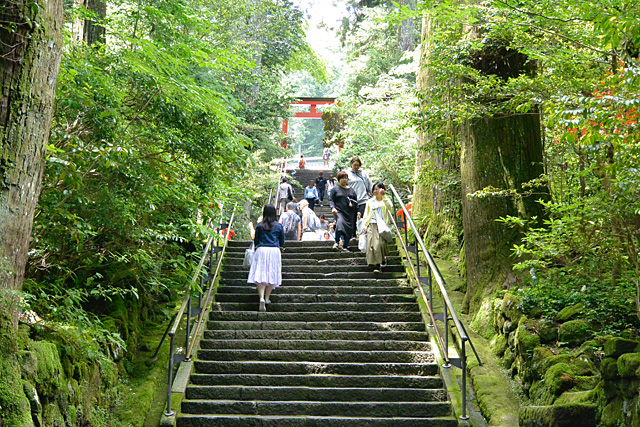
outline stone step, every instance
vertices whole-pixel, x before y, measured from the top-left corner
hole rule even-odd
[[[327,279],[353,280],[370,279],[384,279],[401,278],[405,276],[405,272],[392,272],[383,267],[381,272],[374,272],[373,269],[364,272],[336,271],[314,272],[307,272],[304,268],[296,269],[289,267],[283,267],[282,272],[282,280],[292,280]],[[241,279],[246,281],[249,273],[247,270],[240,272],[226,272],[221,276],[226,280]]]
[[[286,270],[293,272],[316,273],[331,273],[342,272],[347,273],[366,272],[370,272],[373,270],[365,264],[359,265],[347,265],[343,266],[327,265],[319,265],[288,265]],[[243,272],[248,274],[248,270],[241,265],[225,265],[221,273],[226,276],[230,273]],[[405,271],[403,265],[388,265],[382,269],[386,272],[399,272],[404,273]]]
[[[426,328],[423,322],[358,322],[324,321],[306,322],[284,321],[211,321],[207,323],[208,330],[310,330],[325,331],[330,332],[343,331],[425,331]]]
[[[245,311],[210,311],[208,320],[213,321],[273,321],[314,322],[328,321],[337,322],[421,322],[422,318],[419,312],[389,312],[385,313],[375,312],[340,311],[314,312],[267,312]]]
[[[194,363],[195,372],[199,374],[245,374],[268,375],[323,375],[388,376],[434,376],[439,374],[439,366],[436,362],[404,363],[397,363],[393,362],[381,363],[314,362],[310,361],[269,361],[265,360],[251,361],[217,361],[197,360]]]
[[[417,300],[413,294],[393,294],[389,295],[381,294],[345,294],[286,294],[286,288],[279,292],[274,292],[270,298],[272,304],[297,303],[378,303],[413,303]],[[256,291],[251,293],[243,294],[236,293],[230,294],[217,294],[215,300],[220,303],[225,303],[229,302],[236,303],[255,303],[260,299]]]
[[[314,311],[318,312],[325,311],[338,311],[342,308],[348,311],[387,312],[410,311],[418,311],[418,306],[416,302],[406,303],[398,303],[344,302],[311,302],[307,303],[273,303],[269,305],[267,310],[270,312],[295,312]],[[257,299],[253,302],[218,302],[214,303],[213,310],[228,311],[258,311],[259,303]]]
[[[356,375],[275,375],[253,374],[194,374],[191,378],[191,384],[203,385],[274,386],[328,387],[342,388],[346,387],[379,388],[402,388],[407,389],[412,388],[435,389],[443,387],[442,379],[438,376],[406,376],[364,375],[360,376]]]
[[[382,294],[386,295],[393,294],[413,294],[413,289],[410,285],[402,286],[391,286],[387,287],[381,286],[372,287],[352,286],[294,286],[291,285],[278,288],[277,293],[286,292],[286,294],[314,294],[318,295],[323,294],[346,295],[351,294],[361,294],[365,291],[372,295],[377,295]],[[222,286],[217,289],[217,295],[224,294],[233,294],[256,293],[256,285],[246,284],[245,285],[229,286]],[[277,294],[274,291],[274,296]]]
[[[354,351],[332,350],[269,350],[263,349],[259,350],[251,349],[246,350],[232,349],[199,349],[198,355],[199,360],[234,361],[302,361],[346,363],[429,363],[434,361],[433,353],[426,351]]]
[[[312,257],[291,259],[283,258],[282,261],[282,265],[295,267],[307,265],[316,266],[327,266],[327,268],[338,269],[342,266],[367,266],[366,259],[364,255],[356,257],[350,256],[351,252],[349,253],[336,253],[337,258]],[[225,256],[224,267],[231,266],[242,266],[244,255],[242,256],[229,257]],[[389,265],[400,265],[402,262],[400,257],[389,256],[387,259]]]
[[[205,399],[216,400],[291,401],[340,402],[438,402],[447,401],[446,393],[443,389],[395,388],[322,388],[298,386],[218,386],[190,385],[186,391],[186,398],[197,400]]]
[[[451,409],[448,402],[354,402],[316,401],[265,401],[259,400],[251,401],[213,400],[182,400],[182,412],[197,414],[270,415],[281,416],[285,415],[298,416],[304,415],[319,416],[332,416],[339,414],[343,417],[349,416],[362,417],[434,417],[450,415]]]
[[[286,260],[313,259],[325,259],[330,263],[333,259],[356,258],[365,258],[365,253],[359,251],[353,246],[349,251],[339,251],[328,248],[326,251],[304,252],[306,251],[297,252],[289,251],[285,248],[281,254],[281,259]],[[231,253],[224,256],[228,262],[236,259],[244,260],[244,252],[238,252],[236,253]],[[399,257],[398,251],[389,251],[389,257]]]
[[[307,416],[267,416],[233,415],[200,415],[182,414],[177,419],[177,427],[300,427],[458,427],[458,421],[452,417],[423,418],[417,417],[412,418],[396,417],[380,417],[376,418],[366,417],[352,417],[330,416],[325,417]]]
[[[386,341],[361,341],[341,339],[306,340],[302,339],[295,340],[291,339],[249,339],[241,338],[239,339],[205,339],[200,342],[200,348],[207,349],[254,349],[277,350],[342,350],[365,351],[369,350],[376,351],[431,351],[430,343],[426,341],[398,341],[394,340]]]
[[[326,244],[315,246],[308,245],[306,246],[296,246],[290,245],[290,241],[286,241],[282,255],[291,254],[307,254],[311,252],[318,253],[324,253],[330,256],[340,253],[332,247],[335,242],[333,241],[317,241],[323,243],[327,242],[331,244]],[[241,253],[244,257],[244,251],[248,248],[248,244],[246,248],[233,246],[227,248],[226,253],[229,256],[239,256]],[[398,248],[394,245],[389,245],[390,253],[398,254]]]
[[[290,286],[349,286],[347,287],[359,286],[363,288],[369,287],[386,286],[408,286],[408,281],[403,278],[388,279],[384,278],[378,279],[365,279],[353,280],[333,278],[310,279],[283,279],[282,284],[283,287]],[[246,286],[247,282],[246,279],[229,279],[222,277],[220,281],[220,286]]]
[[[426,332],[412,331],[372,331],[326,330],[248,330],[241,329],[237,330],[207,330],[204,334],[205,339],[216,339],[223,340],[227,339],[280,340],[391,340],[422,341],[428,338]]]

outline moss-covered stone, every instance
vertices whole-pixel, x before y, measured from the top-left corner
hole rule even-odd
[[[582,314],[584,310],[584,305],[581,303],[579,303],[574,305],[565,307],[556,314],[555,319],[557,322],[562,323],[575,319]]]
[[[544,376],[545,388],[552,394],[558,396],[563,392],[571,389],[575,383],[575,374],[571,367],[565,363],[558,363],[548,368]]]
[[[505,351],[503,359],[502,358],[503,365],[505,368],[510,369],[515,359],[516,355],[509,346]]]
[[[593,389],[582,391],[570,391],[562,393],[555,403],[557,405],[584,404],[590,404],[592,405],[596,403],[596,397]]]
[[[33,426],[33,421],[31,415],[31,410],[29,402],[23,391],[23,384],[21,379],[20,370],[18,363],[10,358],[3,356],[0,360],[0,409],[0,425],[7,427],[28,427]]]
[[[638,341],[634,340],[616,337],[611,337],[604,342],[604,351],[606,357],[618,357],[623,354],[628,353],[633,353],[638,351],[638,347],[639,345]]]
[[[572,354],[571,360],[570,364],[576,375],[585,376],[591,376],[595,375],[596,371],[595,367],[591,359],[584,354]]]
[[[502,302],[501,311],[505,317],[505,318],[510,320],[516,324],[518,323],[523,314],[519,307],[521,301],[511,293],[506,293],[504,297]]]
[[[500,334],[496,334],[491,341],[490,345],[492,353],[498,357],[502,357],[507,348],[507,341],[504,335]]]
[[[519,322],[515,337],[515,346],[518,354],[527,359],[531,357],[534,349],[540,345],[540,337],[532,332],[536,321],[531,321],[525,317],[522,317]]]
[[[591,326],[587,321],[578,319],[580,320],[571,320],[564,323],[560,326],[558,334],[558,341],[570,347],[576,347],[590,339],[593,333]]]
[[[603,409],[601,413],[601,425],[609,427],[624,425],[623,423],[625,418],[624,411],[624,402],[622,398],[616,398],[607,404]]]
[[[619,375],[623,378],[637,378],[638,370],[640,367],[640,353],[625,353],[620,356],[617,361],[617,370]]]
[[[494,322],[495,317],[494,313],[496,309],[495,308],[494,298],[488,298],[483,302],[474,316],[473,320],[471,323],[471,329],[486,339],[491,339],[496,331],[496,326]]]
[[[595,405],[589,404],[567,404],[565,405],[541,406],[530,406],[521,409],[519,416],[519,426],[524,427],[596,427],[596,409]]]
[[[547,359],[554,356],[553,352],[547,347],[536,347],[533,352],[533,355],[531,361],[531,377],[535,380],[541,379],[547,369],[548,364]]]
[[[542,343],[555,343],[558,339],[558,326],[553,322],[547,319],[540,319],[536,325],[536,329]]]
[[[602,351],[602,345],[597,340],[593,339],[584,342],[579,348],[580,353],[588,357],[591,361],[595,359],[597,353]]]
[[[580,391],[593,390],[596,386],[599,380],[600,380],[599,376],[589,376],[577,375],[573,378],[575,383],[573,389],[576,391]]]

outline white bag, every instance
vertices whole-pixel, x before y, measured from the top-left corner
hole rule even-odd
[[[379,235],[381,240],[388,244],[393,241],[393,235],[391,230],[376,209],[376,221]]]
[[[360,234],[358,242],[358,248],[361,252],[365,252],[366,253],[367,242],[367,238],[366,234]]]
[[[243,263],[243,268],[248,269],[250,269],[253,258],[254,252],[254,243],[252,243],[250,247],[247,249],[245,251]]]

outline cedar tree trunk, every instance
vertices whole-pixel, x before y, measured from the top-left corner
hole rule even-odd
[[[0,250],[2,289],[19,290],[22,286],[34,213],[40,192],[45,160],[45,147],[51,127],[56,81],[61,58],[63,14],[61,0],[45,0],[35,3],[25,0],[5,0],[4,5],[0,6],[0,21],[13,25],[3,24],[0,28],[0,85],[2,89],[0,104]]]

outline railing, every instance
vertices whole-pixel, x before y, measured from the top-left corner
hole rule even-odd
[[[174,367],[183,361],[189,361],[194,350],[201,327],[209,308],[213,294],[215,281],[220,271],[222,260],[226,250],[229,236],[235,215],[235,206],[228,224],[223,223],[222,213],[218,230],[221,231],[225,230],[222,248],[216,239],[217,234],[213,234],[208,240],[199,262],[189,283],[186,295],[168,333],[170,340],[168,371],[167,406],[164,416],[171,416],[175,414],[171,407],[171,397],[174,377],[173,373]],[[186,313],[185,344],[185,353],[175,353],[176,334]],[[193,293],[192,289],[199,277],[200,283],[197,306],[192,308]],[[208,255],[209,263],[206,276],[202,271]],[[196,323],[191,327],[191,321],[194,316],[198,316]],[[216,257],[216,267],[213,271],[214,259],[214,253]],[[213,250],[210,251],[213,241],[216,240]],[[205,296],[205,283],[209,283],[207,288]]]
[[[404,250],[406,257],[418,286],[422,298],[427,308],[430,319],[430,326],[434,331],[442,353],[445,368],[450,368],[452,364],[462,370],[462,414],[460,418],[464,420],[468,419],[467,410],[467,396],[466,392],[467,374],[466,370],[467,364],[466,345],[468,341],[481,367],[482,363],[474,346],[468,335],[464,326],[460,321],[446,291],[446,283],[430,253],[426,248],[411,216],[393,185],[388,185],[392,192],[393,209],[396,213],[396,202],[400,205],[403,212],[403,220],[404,239],[392,215],[392,221]],[[449,352],[449,333],[454,337],[450,322],[453,322],[453,326],[456,330],[460,341],[460,357],[450,357]],[[443,312],[433,312],[433,278],[434,277],[438,285],[443,304]],[[420,252],[424,255],[427,265],[427,276],[421,276],[420,269],[421,265]],[[410,246],[408,240],[408,224],[411,228],[418,246]],[[436,321],[444,322],[444,338],[436,326]],[[425,293],[423,284],[428,286],[428,297]],[[409,254],[411,252],[415,253],[415,267],[414,261]]]

